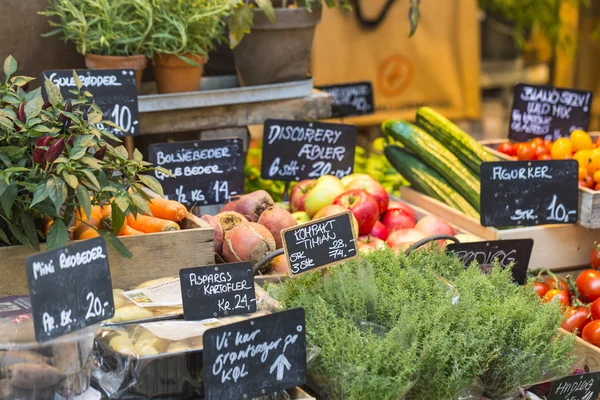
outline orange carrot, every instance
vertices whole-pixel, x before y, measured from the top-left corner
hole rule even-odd
[[[177,222],[181,221],[186,218],[187,210],[185,206],[178,202],[173,200],[169,200],[162,198],[155,198],[148,202],[148,205],[151,211],[153,216],[159,218]]]
[[[180,230],[179,225],[172,221],[167,220],[149,216],[138,214],[135,218],[131,213],[127,217],[127,224],[132,228],[139,231],[146,233],[162,232],[169,231]]]
[[[125,223],[123,227],[121,229],[118,235],[119,236],[126,236],[141,235],[145,233],[140,231],[139,231],[130,227]]]

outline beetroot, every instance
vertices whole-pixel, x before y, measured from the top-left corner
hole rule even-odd
[[[265,190],[259,190],[249,194],[232,197],[232,201],[224,205],[220,212],[230,211],[234,211],[239,213],[246,217],[251,222],[257,222],[261,214],[267,209],[275,205],[271,196]]]
[[[222,227],[224,236],[232,229],[241,224],[245,224],[249,222],[244,216],[237,212],[231,211],[223,212],[216,215],[215,217]]]
[[[287,228],[297,225],[295,218],[287,211],[279,207],[275,206],[269,208],[263,212],[257,222],[268,229],[275,239],[276,247],[278,249],[283,247],[281,236],[281,231]]]
[[[215,248],[215,254],[222,254],[224,235],[224,231],[222,226],[218,219],[213,216],[209,215],[203,215],[201,218],[212,226],[215,232],[214,234]]]
[[[257,223],[250,223],[238,225],[225,234],[225,239],[223,247],[223,256],[226,262],[236,262],[249,261],[254,265],[262,258],[269,253],[275,250],[275,241],[272,235],[267,228]]]

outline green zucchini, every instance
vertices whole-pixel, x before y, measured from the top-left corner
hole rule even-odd
[[[473,138],[446,118],[429,107],[422,107],[418,109],[416,117],[416,124],[436,139],[445,146],[469,168],[479,177],[480,163],[492,161],[500,161],[497,157],[490,153]]]
[[[411,151],[416,154],[417,157],[440,175],[461,195],[478,211],[480,210],[480,183],[478,177],[473,174],[464,164],[437,140],[420,128],[408,122],[395,120],[388,120],[383,123],[382,128],[385,134],[402,144]]]
[[[468,201],[453,189],[448,184],[439,174],[415,157],[397,146],[391,145],[386,147],[384,151],[386,156],[390,162],[407,181],[418,191],[426,194],[474,218],[479,219],[479,213],[472,207]]]

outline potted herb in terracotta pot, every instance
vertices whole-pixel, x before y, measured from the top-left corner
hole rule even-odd
[[[65,40],[74,42],[78,51],[85,56],[86,66],[91,69],[130,68],[135,70],[138,86],[140,85],[143,71],[147,64],[147,58],[150,54],[146,45],[147,39],[152,30],[152,19],[153,11],[150,0],[49,0],[49,6],[47,10],[39,13],[50,18],[49,22],[55,29],[42,36],[62,34]]]
[[[213,49],[216,42],[221,42],[226,38],[224,17],[228,15],[231,9],[231,0],[152,0],[154,11],[153,29],[149,41],[149,47],[154,53],[153,61],[155,77],[159,93],[189,92],[199,90],[199,85],[203,72],[203,67],[208,59],[208,52]]]

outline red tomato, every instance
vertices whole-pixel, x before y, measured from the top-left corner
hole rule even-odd
[[[564,321],[561,326],[564,329],[570,332],[575,332],[576,329],[579,336],[580,335],[585,326],[591,321],[590,315],[590,311],[584,307],[581,306],[577,307],[570,307],[567,313]]]
[[[584,340],[597,346],[600,346],[600,320],[595,320],[588,323],[583,329],[582,333],[582,337]]]
[[[541,137],[537,137],[532,140],[532,143],[536,144],[538,146],[542,145],[543,143],[544,145],[544,141]]]
[[[546,152],[549,154],[551,153],[551,149],[553,144],[553,141],[549,140],[545,140],[544,143],[544,147],[546,148]]]
[[[594,190],[599,191],[600,191],[600,183],[596,183],[594,189]]]
[[[536,155],[537,147],[534,143],[527,143],[520,146],[517,150],[517,156],[519,160],[530,160],[534,159],[535,155]]]
[[[546,150],[546,149],[543,144],[540,145],[536,145],[536,152],[535,159],[540,159],[540,157],[546,154],[550,155],[549,154]]]
[[[564,291],[568,294],[570,295],[570,292],[568,283],[565,278],[557,277],[556,279],[550,276],[546,275],[543,282],[547,286],[549,290],[552,289],[556,289]]]
[[[544,295],[543,300],[544,302],[557,301],[561,303],[564,307],[568,307],[570,306],[570,302],[568,293],[562,290],[555,289],[551,289],[553,290],[550,290]]]
[[[594,320],[600,319],[600,298],[591,303],[590,308],[591,315]]]
[[[584,186],[591,189],[594,188],[595,184],[595,183],[592,177],[588,175],[581,181],[579,182],[583,182]]]
[[[498,147],[498,151],[504,154],[511,156],[516,156],[517,152],[515,147],[512,143],[508,142],[504,143],[503,143]]]
[[[537,160],[552,160],[552,158],[550,154],[546,153],[545,153],[537,158],[539,159]]]
[[[595,147],[593,148],[597,148],[600,147],[600,136],[596,138],[593,145]]]
[[[600,269],[600,242],[595,242],[592,248],[590,256],[590,263],[592,268],[596,270]]]
[[[537,295],[541,298],[543,298],[546,293],[547,293],[549,289],[547,285],[543,283],[539,282],[534,282],[532,286]]]
[[[588,269],[581,272],[577,278],[576,283],[579,291],[583,298],[590,302],[600,298],[600,272],[596,270],[592,269]]]

